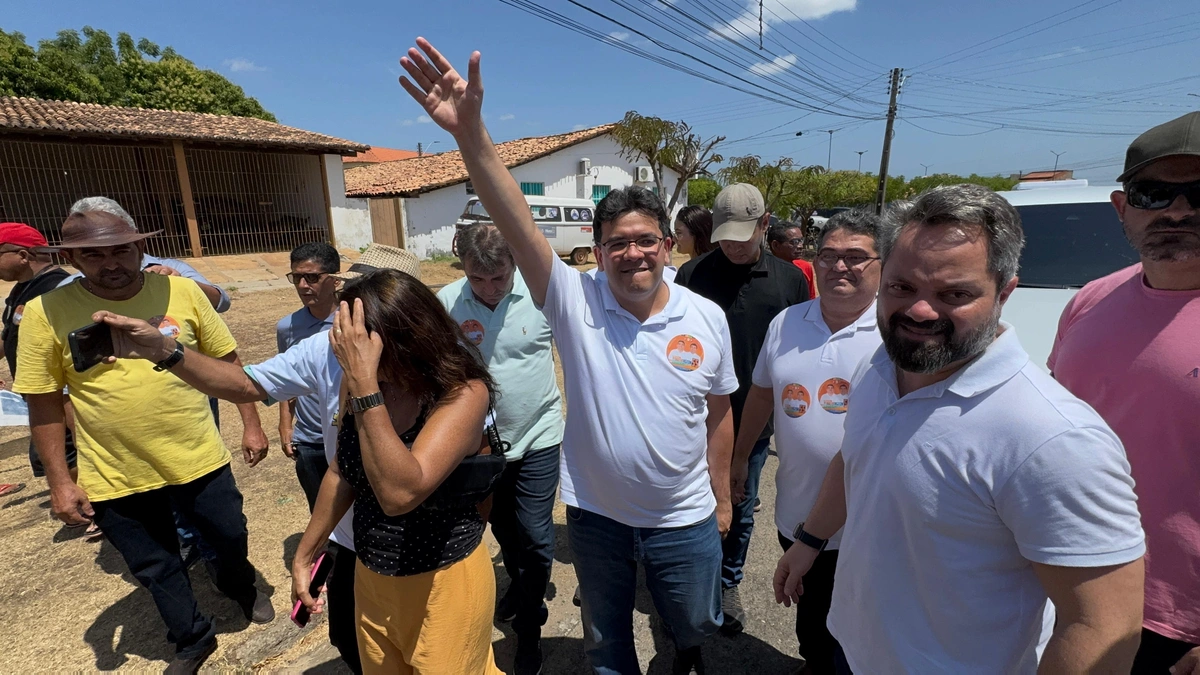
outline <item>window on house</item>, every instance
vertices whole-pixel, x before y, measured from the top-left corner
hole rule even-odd
[[[598,204],[611,190],[611,186],[607,185],[593,185],[592,198],[594,204]]]
[[[524,195],[531,196],[544,196],[544,183],[538,182],[522,182],[520,185],[521,190]]]

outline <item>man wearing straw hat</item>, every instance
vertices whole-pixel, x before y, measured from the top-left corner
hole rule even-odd
[[[337,445],[337,420],[342,382],[342,370],[332,350],[327,334],[319,333],[298,342],[286,351],[262,363],[242,368],[229,367],[203,353],[188,348],[185,356],[172,365],[172,373],[208,395],[236,402],[257,401],[275,402],[305,396],[314,396],[320,400],[323,412],[321,419],[323,442],[327,461],[333,463]],[[325,588],[330,641],[353,671],[359,672],[353,580],[356,560],[352,527],[353,513],[352,507],[337,525],[330,538],[330,551],[336,559]],[[395,269],[420,279],[419,261],[412,253],[398,248],[372,243],[347,271],[332,275],[347,283],[377,269]],[[127,336],[148,332],[145,322],[125,316],[108,315],[104,320],[115,330]],[[118,363],[146,363],[141,359],[120,359]]]
[[[175,354],[155,364],[133,360],[97,364],[79,372],[74,366],[68,335],[92,323],[95,312],[111,310],[142,318],[159,332],[219,360],[240,365],[234,339],[196,283],[141,271],[146,239],[158,232],[142,233],[111,213],[73,213],[62,226],[62,243],[55,248],[84,275],[80,282],[44,294],[26,305],[18,354],[18,374],[12,390],[27,395],[33,441],[47,473],[53,514],[71,526],[93,518],[126,561],[132,573],[151,593],[177,654],[169,670],[192,672],[216,649],[216,627],[199,611],[179,550],[172,512],[178,508],[196,526],[218,555],[217,587],[240,605],[247,619],[262,624],[275,618],[269,598],[255,588],[255,571],[247,558],[247,532],[241,497],[230,468],[231,457],[220,436],[204,396],[167,372],[178,359]],[[73,482],[65,458],[64,385],[75,411],[79,482]]]

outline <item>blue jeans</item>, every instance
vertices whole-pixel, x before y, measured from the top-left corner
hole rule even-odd
[[[722,544],[721,582],[722,588],[727,589],[738,585],[743,577],[743,570],[754,526],[754,506],[758,496],[761,473],[768,454],[770,439],[759,440],[752,449],[748,462],[748,474],[745,493],[746,499],[740,503],[733,506],[730,530]]]
[[[298,480],[307,500],[310,512],[313,511],[320,486],[328,469],[328,462],[326,457],[323,443],[296,442],[293,444],[295,455],[295,468]]]
[[[522,459],[508,464],[496,487],[490,517],[493,533],[500,545],[505,569],[511,581],[509,594],[516,593],[516,614],[512,626],[517,635],[538,634],[549,616],[544,600],[550,578],[554,548],[553,509],[559,477],[560,447],[556,445],[548,448],[530,450]]]
[[[210,620],[201,614],[181,559],[172,510],[184,512],[215,548],[218,555],[218,578],[214,580],[221,591],[245,608],[253,605],[256,597],[255,572],[247,557],[248,545],[246,523],[242,508],[243,498],[236,486],[229,465],[225,466],[188,483],[163,487],[114,499],[94,502],[95,521],[124,559],[134,577],[149,591],[167,628],[167,636],[181,658],[191,658],[203,652],[215,639],[215,630]]]
[[[631,622],[637,585],[637,564],[644,566],[647,587],[656,607],[678,651],[698,646],[721,626],[719,568],[722,547],[715,514],[696,524],[674,528],[634,528],[595,513],[567,506],[567,530],[581,596],[585,651],[594,672],[605,675],[640,673]]]

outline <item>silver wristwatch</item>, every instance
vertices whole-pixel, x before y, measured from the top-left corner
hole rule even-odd
[[[384,398],[381,392],[376,392],[366,396],[349,398],[349,408],[352,414],[358,414],[364,411],[384,404]]]

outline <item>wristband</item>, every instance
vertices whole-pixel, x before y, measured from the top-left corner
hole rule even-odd
[[[166,359],[158,362],[154,367],[154,371],[161,372],[169,370],[182,361],[184,357],[184,346],[177,341],[174,350]]]
[[[793,535],[796,542],[805,545],[818,551],[819,552],[823,551],[828,543],[828,539],[821,539],[807,532],[803,529],[804,523],[800,523],[796,528]]]

